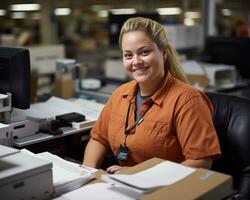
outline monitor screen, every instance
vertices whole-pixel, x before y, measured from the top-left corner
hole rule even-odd
[[[30,69],[30,61],[29,52],[26,48],[4,47],[0,47],[0,93],[5,94],[10,92],[12,97],[11,99],[12,103],[12,107],[23,109],[28,109],[30,104],[30,76],[31,78]]]
[[[203,61],[212,63],[234,65],[241,76],[243,78],[250,79],[250,61],[249,57],[250,47],[250,38],[230,37],[219,37],[213,36],[215,37],[207,37],[205,42],[205,46],[204,53],[205,58]]]

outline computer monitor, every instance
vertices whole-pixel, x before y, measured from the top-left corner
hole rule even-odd
[[[250,50],[250,38],[230,37],[221,37],[215,36],[211,37],[211,36],[206,38],[205,43],[204,53],[203,57],[204,57],[203,61],[211,63],[222,64],[234,65],[242,78],[249,79],[250,79],[250,58],[249,54]]]
[[[0,93],[2,94],[11,93],[11,99],[12,103],[11,106],[16,108],[23,109],[28,109],[30,105],[30,90],[31,86],[30,79],[31,75],[30,70],[30,61],[29,52],[26,48],[6,47],[0,47]]]

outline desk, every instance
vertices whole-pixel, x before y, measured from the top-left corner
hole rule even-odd
[[[82,146],[81,143],[88,141],[89,137],[89,131],[93,126],[99,115],[104,105],[92,101],[88,101],[83,99],[73,99],[67,100],[56,97],[52,97],[44,102],[42,102],[31,105],[30,109],[24,111],[16,110],[15,116],[20,116],[31,121],[34,120],[38,127],[24,137],[18,138],[13,141],[14,145],[13,146],[17,148],[27,148],[34,153],[38,153],[44,151],[48,151],[41,143],[45,145],[50,146],[51,151],[50,152],[58,155],[64,158],[65,152],[60,152],[60,149],[64,149],[66,144],[68,144],[68,140],[77,141],[71,138],[78,137],[78,143],[73,143]],[[61,120],[56,118],[67,113],[73,113],[71,112],[79,113],[85,116],[86,120],[79,122],[78,118],[76,119],[73,115],[73,118]],[[47,134],[51,130],[58,129],[58,125],[63,133],[54,135]],[[58,146],[54,148],[57,149],[57,153],[52,151],[53,147],[53,143],[55,143],[58,142]],[[29,132],[30,129],[26,129],[25,125],[22,131]],[[40,129],[47,133],[36,132]],[[70,125],[72,120],[77,122]],[[68,127],[61,127],[60,123],[61,124]],[[56,119],[57,121],[55,126],[55,120],[51,119]],[[75,145],[72,145],[72,148],[75,148]],[[79,151],[83,152],[83,148]],[[71,150],[70,146],[68,149]],[[19,136],[14,134],[12,135]]]
[[[79,129],[75,129],[71,127],[62,127],[63,132],[62,134],[54,135],[49,134],[40,132],[33,135],[20,138],[14,139],[13,144],[14,147],[21,148],[25,148],[25,146],[42,142],[50,140],[52,140],[75,134],[79,133],[88,132],[92,127],[93,126],[88,126],[90,127],[87,127]]]
[[[14,147],[18,149],[25,148],[35,153],[39,153],[41,152],[48,151],[59,156],[63,158],[67,157],[75,160],[81,162],[83,157],[84,149],[89,139],[89,132],[92,127],[90,125],[89,127],[85,127],[80,129],[74,129],[71,127],[63,127],[63,132],[62,134],[54,135],[43,133],[40,132],[33,135],[16,139],[14,139],[13,144]]]

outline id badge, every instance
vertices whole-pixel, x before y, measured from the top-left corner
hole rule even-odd
[[[129,151],[128,147],[122,144],[121,144],[118,151],[116,156],[117,160],[124,161],[126,161],[128,159],[130,151],[129,153]]]

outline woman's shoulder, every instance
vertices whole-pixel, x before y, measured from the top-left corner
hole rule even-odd
[[[204,98],[205,94],[204,92],[196,88],[188,83],[185,83],[176,79],[173,79],[171,86],[170,93],[174,93],[176,95],[181,96],[188,99],[196,97],[200,97]]]
[[[129,81],[125,83],[123,83],[123,84],[119,86],[113,91],[112,96],[115,95],[123,95],[130,94],[133,89],[134,89],[136,85],[136,81],[132,80],[133,81]]]

